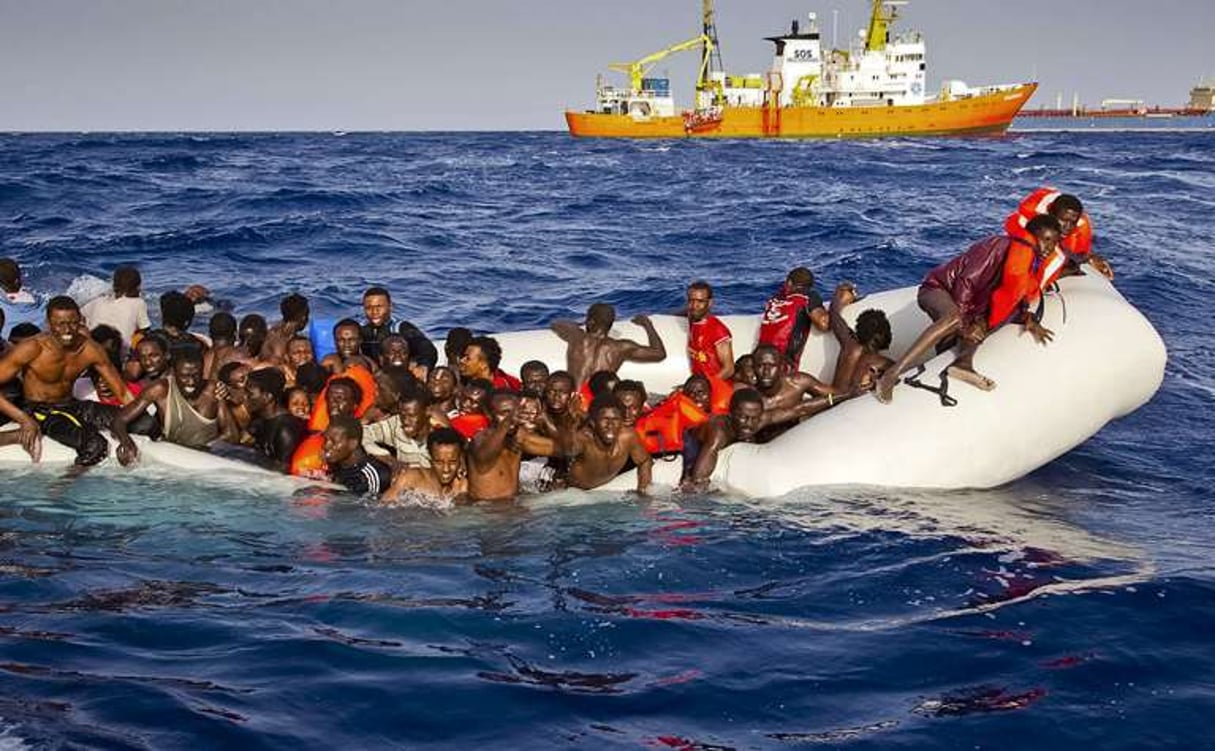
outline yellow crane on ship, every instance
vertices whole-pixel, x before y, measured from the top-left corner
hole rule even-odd
[[[709,80],[709,74],[712,70],[721,68],[720,55],[714,18],[713,0],[702,0],[702,33],[696,37],[653,53],[633,62],[609,64],[608,68],[628,75],[632,92],[641,93],[645,76],[656,64],[670,55],[698,48],[702,51],[696,86],[698,91],[721,86]]]

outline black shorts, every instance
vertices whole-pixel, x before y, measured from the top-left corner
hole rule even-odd
[[[104,460],[108,454],[109,443],[100,431],[108,429],[119,411],[118,407],[91,401],[79,401],[73,400],[62,404],[30,403],[25,406],[25,411],[33,417],[38,424],[43,435],[76,450],[76,464],[80,466],[92,466]]]

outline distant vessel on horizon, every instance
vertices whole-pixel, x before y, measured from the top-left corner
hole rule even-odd
[[[850,50],[824,49],[814,12],[805,31],[795,19],[788,33],[766,38],[776,46],[772,68],[764,75],[727,75],[722,66],[712,0],[702,0],[701,35],[629,63],[611,64],[610,69],[629,75],[627,88],[596,82],[596,108],[582,112],[570,110],[564,114],[571,135],[587,137],[660,138],[706,137],[727,138],[841,138],[944,135],[1002,134],[1037,87],[1036,82],[972,87],[961,81],[945,81],[937,95],[927,93],[926,46],[921,33],[911,32],[891,37],[891,28],[906,0],[872,0],[868,28],[860,31],[861,42]],[[668,78],[649,77],[650,68],[671,54],[699,49],[701,59],[696,82],[694,108],[678,112]]]
[[[1039,131],[1045,132],[1208,131],[1215,132],[1215,83],[1204,80],[1190,90],[1190,99],[1186,107],[1147,106],[1140,100],[1118,99],[1104,99],[1098,109],[1081,106],[1077,96],[1071,108],[1065,109],[1058,100],[1054,109],[1043,108],[1022,110],[1014,120],[1011,128],[1013,132]]]

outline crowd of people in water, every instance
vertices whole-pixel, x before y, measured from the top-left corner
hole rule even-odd
[[[117,460],[126,466],[139,459],[138,434],[188,447],[253,458],[279,471],[329,481],[388,501],[426,496],[453,501],[496,501],[559,487],[596,488],[635,468],[637,493],[647,492],[655,459],[682,456],[684,490],[706,489],[721,451],[735,442],[765,442],[802,421],[868,391],[888,403],[901,374],[933,351],[959,351],[946,375],[988,391],[996,383],[974,370],[973,355],[987,336],[1002,325],[1017,323],[1041,345],[1053,335],[1041,323],[1041,297],[1061,275],[1080,273],[1084,264],[1112,279],[1110,265],[1091,250],[1092,226],[1078,198],[1045,187],[1028,196],[1007,219],[1003,233],[982,240],[924,277],[916,300],[933,322],[897,360],[886,355],[893,337],[884,311],[863,310],[850,327],[843,312],[859,298],[852,284],[840,283],[826,306],[809,268],[794,268],[764,307],[757,347],[738,353],[729,327],[713,313],[713,288],[704,280],[691,283],[686,290],[687,353],[669,352],[648,316],[631,319],[646,333],[646,343],[611,336],[617,312],[606,303],[591,304],[582,323],[555,320],[550,328],[567,346],[565,363],[525,362],[517,375],[501,370],[502,350],[496,338],[458,327],[447,332],[442,353],[420,329],[394,317],[392,294],[378,285],[363,292],[361,316],[342,319],[332,327],[331,351],[318,351],[307,298],[292,292],[281,299],[279,321],[219,311],[210,317],[207,336],[191,331],[197,306],[209,296],[200,285],[159,296],[160,325],[151,323],[138,270],[127,265],[114,271],[112,292],[80,305],[71,296],[54,296],[42,306],[23,286],[21,268],[13,259],[0,259],[0,333],[8,316],[37,309],[39,319],[16,322],[0,342],[0,425],[0,446],[20,444],[37,462],[43,435],[73,449],[80,466],[96,465],[109,455],[111,434]],[[651,394],[643,383],[617,377],[625,362],[651,363],[686,355],[691,376],[672,394]],[[819,335],[834,335],[840,350],[830,381],[798,370],[807,340]]]

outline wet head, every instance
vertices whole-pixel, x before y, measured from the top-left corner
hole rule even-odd
[[[570,399],[574,390],[574,382],[572,376],[567,371],[556,371],[549,377],[543,394],[545,408],[550,414],[559,415],[564,414],[568,411]]]
[[[615,444],[624,426],[624,408],[618,399],[610,395],[596,398],[592,403],[590,410],[590,424],[595,440],[603,446],[610,446]]]
[[[354,456],[362,441],[361,428],[358,422],[352,418],[346,417],[336,417],[325,431],[322,450],[325,462],[332,466],[340,466],[349,462]]]

